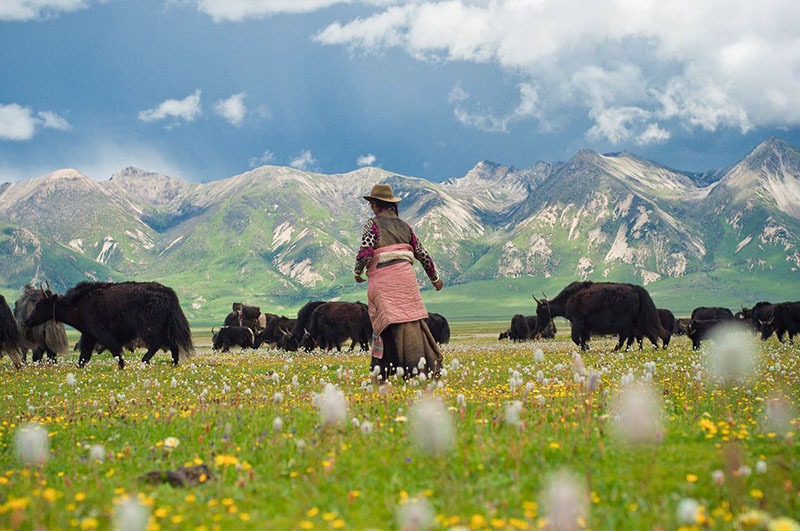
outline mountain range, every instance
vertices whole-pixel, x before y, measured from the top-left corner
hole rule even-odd
[[[370,212],[361,197],[377,182],[389,183],[402,199],[401,212],[433,256],[448,288],[440,293],[425,292],[428,305],[459,318],[497,318],[530,308],[530,290],[554,292],[575,278],[643,283],[664,304],[685,312],[695,304],[753,302],[762,298],[797,299],[800,277],[800,151],[778,138],[769,138],[731,167],[699,173],[677,171],[627,153],[600,154],[583,149],[566,162],[540,162],[523,170],[483,160],[464,176],[437,183],[372,167],[331,175],[265,165],[234,177],[198,184],[129,166],[102,183],[68,168],[38,178],[0,185],[0,291],[12,296],[26,283],[46,280],[61,291],[81,280],[153,279],[174,287],[195,322],[217,322],[233,300],[246,300],[276,311],[294,309],[310,298],[366,298],[362,288],[353,285],[351,270],[362,227]]]

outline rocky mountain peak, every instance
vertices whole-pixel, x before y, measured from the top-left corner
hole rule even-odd
[[[107,181],[103,184],[105,188],[116,194],[122,195],[127,199],[153,206],[163,206],[193,186],[185,181],[159,173],[130,166],[116,173]]]

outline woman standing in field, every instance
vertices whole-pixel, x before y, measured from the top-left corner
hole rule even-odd
[[[422,264],[434,288],[438,291],[443,285],[430,256],[418,240],[410,226],[398,216],[398,204],[402,199],[394,197],[391,186],[378,183],[364,199],[368,201],[375,216],[366,223],[354,270],[356,283],[367,281],[361,275],[366,267],[369,281],[368,294],[369,314],[373,329],[373,351],[371,363],[371,371],[377,366],[384,378],[401,367],[407,377],[418,371],[439,373],[442,363],[442,355],[424,319],[428,317],[412,265],[415,258]]]

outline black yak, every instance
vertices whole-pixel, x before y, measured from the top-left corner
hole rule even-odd
[[[699,350],[702,341],[708,338],[712,331],[729,321],[728,319],[714,319],[698,320],[692,319],[687,326],[687,336],[692,341],[693,349],[695,350]]]
[[[759,324],[762,335],[762,340],[767,340],[774,331],[780,342],[784,342],[784,334],[788,334],[790,343],[793,344],[795,335],[800,333],[800,302],[782,302],[774,305],[771,316],[763,320],[759,320]]]
[[[773,314],[775,304],[765,301],[757,302],[752,308],[745,308],[743,305],[741,312],[737,312],[735,315],[736,320],[740,321],[756,332],[762,332],[762,323],[769,321]],[[761,338],[767,340],[769,336]]]
[[[691,319],[680,318],[675,320],[675,327],[673,335],[679,336],[682,335],[687,335],[688,329],[688,325]]]
[[[435,341],[440,345],[449,343],[450,337],[450,329],[449,324],[445,317],[437,313],[429,313],[429,317],[425,320]]]
[[[344,302],[330,302],[319,306],[314,310],[307,336],[304,340],[305,345],[309,339],[316,346],[324,350],[330,350],[334,348],[341,351],[341,344],[349,338],[352,340],[351,351],[357,342],[365,352],[369,349],[369,343],[373,332],[368,312],[368,306],[359,302],[354,303]]]
[[[531,332],[528,321],[522,314],[515,314],[512,318],[508,338],[515,342],[525,341],[531,338]]]
[[[295,324],[295,321],[284,316],[276,316],[269,319],[265,328],[258,333],[255,340],[254,348],[258,348],[265,343],[271,346],[275,346],[289,350],[297,350],[286,347],[289,341],[287,336],[291,336],[291,332]]]
[[[16,321],[4,297],[0,294],[0,357],[4,353],[8,353],[16,369],[22,369],[22,361],[19,350],[19,333]]]
[[[231,346],[239,346],[242,348],[254,348],[255,340],[255,336],[253,332],[250,328],[242,326],[224,326],[215,332],[212,328],[212,346],[214,350],[222,349],[223,352],[228,351]]]
[[[625,340],[638,331],[656,345],[659,338],[663,341],[667,341],[667,333],[661,325],[656,308],[648,292],[640,286],[618,283],[594,283],[589,281],[571,283],[551,301],[546,298],[537,301],[538,332],[541,333],[554,316],[563,316],[572,323],[572,341],[584,350],[588,350],[588,342],[591,334],[612,334],[620,336],[615,351],[621,348]]]
[[[510,337],[511,331],[510,329],[506,330],[506,331],[499,334],[498,340],[508,339]]]
[[[699,307],[694,309],[691,315],[691,320],[734,320],[734,315],[732,311],[727,308],[717,307]]]
[[[123,349],[131,353],[135,353],[136,349],[141,348],[146,348],[146,346],[142,340],[137,338],[130,342],[124,345]],[[107,350],[110,351],[107,347],[99,343],[98,342],[95,346],[93,353],[95,354],[99,354]],[[80,352],[82,344],[80,337],[73,347],[73,351]]]
[[[171,350],[173,364],[177,365],[181,359],[192,355],[194,351],[189,324],[181,308],[176,294],[172,289],[155,282],[124,282],[120,283],[82,282],[71,288],[64,296],[52,295],[38,302],[29,318],[25,322],[26,326],[33,327],[52,319],[72,326],[81,332],[81,350],[78,366],[83,367],[91,358],[94,347],[99,343],[107,347],[118,360],[119,367],[124,368],[125,363],[121,353],[124,345],[138,338],[142,340],[148,349],[142,359],[146,364],[159,349]]]
[[[657,309],[658,315],[661,325],[668,334],[667,338],[663,342],[663,348],[666,349],[670,342],[672,336],[675,332],[676,322],[674,315],[671,311],[664,309]],[[638,342],[640,351],[643,349],[643,335],[637,331],[634,336],[629,337],[626,348],[630,348],[634,339]]]
[[[37,289],[29,285],[24,288],[22,296],[16,302],[14,308],[14,315],[20,334],[19,344],[24,362],[28,350],[32,350],[32,361],[37,362],[42,360],[46,352],[49,361],[56,361],[58,354],[66,354],[70,350],[64,325],[52,319],[38,326],[30,328],[25,325],[25,321],[31,313],[38,302],[44,298],[53,295],[48,285],[48,290]]]
[[[287,338],[284,349],[289,350],[297,350],[301,344],[307,351],[313,350],[314,346],[313,340],[310,339],[309,330],[311,326],[312,316],[313,312],[320,306],[327,303],[327,301],[310,301],[299,310],[295,324],[291,332],[291,341]],[[306,337],[307,341],[303,342]]]

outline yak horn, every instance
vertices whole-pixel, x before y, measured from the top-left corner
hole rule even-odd
[[[542,293],[542,294],[545,301],[549,300],[548,299],[545,293],[544,292],[543,290]]]
[[[49,283],[49,280],[45,280],[46,284],[47,291],[52,291]]]
[[[542,302],[534,295],[536,294],[533,294],[531,295],[533,299],[538,303],[536,304],[540,304]]]

